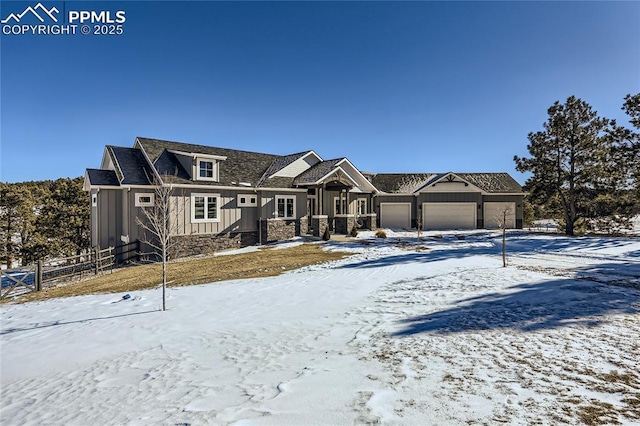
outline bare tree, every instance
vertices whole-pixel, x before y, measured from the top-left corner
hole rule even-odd
[[[506,250],[506,230],[508,226],[509,222],[509,218],[512,212],[513,212],[510,206],[505,206],[502,210],[497,213],[494,219],[498,227],[502,233],[502,253],[503,267],[507,267]]]
[[[152,238],[147,238],[146,233],[142,241],[152,247],[157,255],[161,258],[162,266],[162,310],[166,311],[166,298],[167,268],[170,249],[173,247],[174,243],[171,239],[171,235],[176,233],[177,229],[177,214],[172,220],[171,213],[171,200],[174,189],[170,183],[163,183],[154,177],[153,181],[154,189],[152,205],[148,207],[142,207],[143,218],[136,217],[136,223],[146,231],[152,234]],[[172,176],[165,176],[164,181],[169,182]]]

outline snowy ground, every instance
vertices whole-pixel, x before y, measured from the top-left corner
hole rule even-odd
[[[486,232],[427,234],[417,241],[415,233],[390,233],[388,240],[371,239],[372,233],[362,233],[354,243],[328,243],[326,248],[355,251],[354,257],[325,265],[313,266],[274,277],[169,289],[168,312],[160,312],[160,290],[132,293],[132,299],[119,301],[120,296],[96,295],[18,305],[1,306],[1,425],[171,424],[308,425],[384,424],[395,425],[492,424],[581,424],[599,421],[640,424],[640,243],[639,239],[571,238],[514,233],[509,236],[510,266],[502,269],[498,234]]]

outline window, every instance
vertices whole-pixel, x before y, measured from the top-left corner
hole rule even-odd
[[[198,175],[197,180],[211,180],[216,181],[218,180],[217,169],[217,163],[212,160],[198,160]]]
[[[220,206],[219,195],[205,194],[193,194],[191,198],[192,203],[191,208],[191,216],[192,222],[216,222],[220,221],[220,213],[219,215]]]
[[[347,206],[347,201],[346,196],[344,197],[334,197],[334,215],[344,214],[348,213]]]
[[[357,214],[359,215],[363,215],[367,214],[367,199],[359,198],[357,201]]]
[[[138,207],[152,207],[154,204],[154,194],[152,193],[136,193],[135,196],[135,206]]]
[[[257,206],[257,196],[254,194],[239,194],[237,200],[238,207],[253,207]]]
[[[280,218],[291,219],[295,218],[295,204],[296,196],[276,196],[276,217]]]

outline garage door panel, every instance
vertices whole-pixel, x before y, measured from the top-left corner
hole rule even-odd
[[[410,229],[411,221],[411,203],[380,203],[380,224],[382,228],[389,228]]]
[[[516,217],[515,212],[515,202],[484,202],[484,227],[488,229],[495,229],[499,227],[497,220],[497,218],[502,216],[505,209],[507,209],[507,228],[511,229],[515,228],[515,221]]]
[[[476,203],[423,203],[423,230],[442,230],[465,229],[476,229]]]

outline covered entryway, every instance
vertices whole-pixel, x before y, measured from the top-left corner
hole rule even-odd
[[[443,230],[466,229],[476,229],[477,207],[477,203],[423,203],[423,230]]]
[[[380,224],[382,228],[396,228],[411,229],[411,203],[380,203]]]
[[[484,227],[487,229],[494,229],[499,228],[497,220],[499,217],[503,217],[505,209],[507,213],[506,218],[506,228],[512,229],[515,228],[516,218],[516,207],[514,202],[484,202]]]

